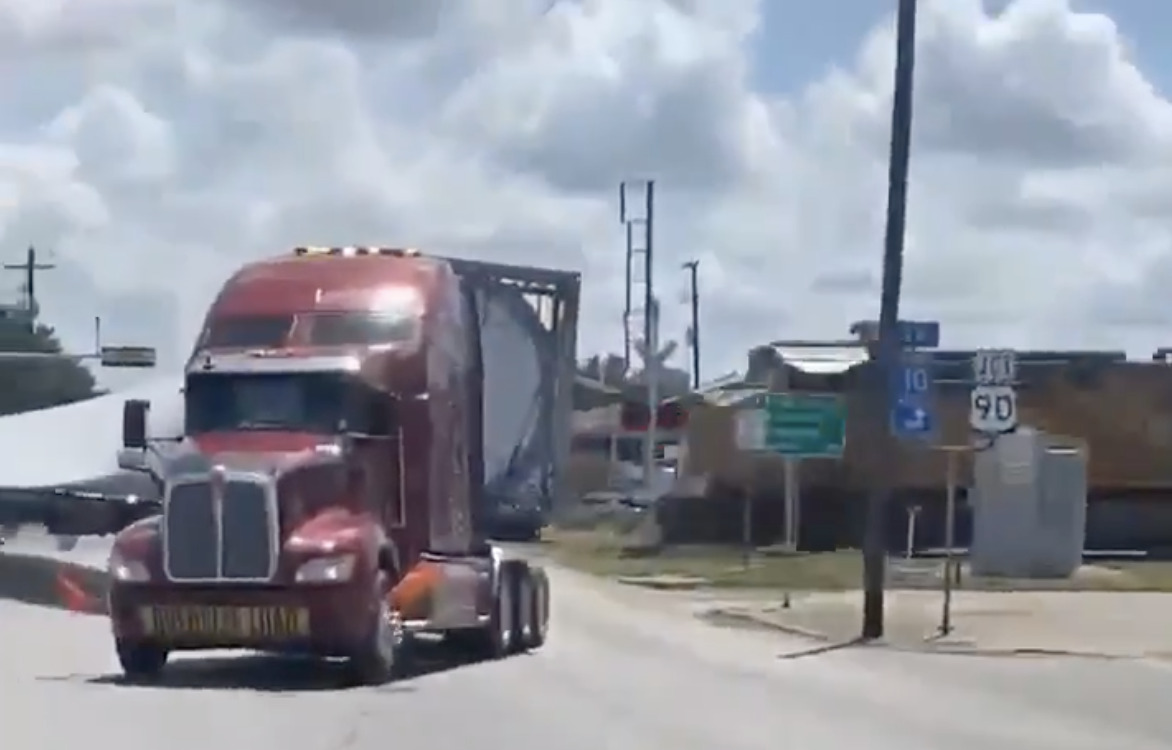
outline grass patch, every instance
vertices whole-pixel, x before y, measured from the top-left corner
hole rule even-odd
[[[621,533],[608,529],[580,530],[549,529],[544,536],[549,554],[563,564],[587,572],[610,577],[675,576],[701,578],[714,587],[737,588],[766,588],[796,590],[847,590],[859,587],[862,574],[861,556],[854,550],[814,554],[783,555],[764,550],[753,553],[746,568],[742,550],[732,547],[690,545],[653,549],[630,547]]]
[[[1117,572],[1119,578],[1124,579],[1116,586],[1126,586],[1133,590],[1166,591],[1172,591],[1172,561],[1135,561],[1133,562],[1109,563],[1099,566],[1108,570]]]
[[[1154,560],[1137,560],[1133,561],[1105,561],[1084,565],[1073,578],[1048,580],[1044,579],[1026,580],[995,578],[966,578],[962,587],[967,589],[997,591],[1029,590],[1145,592],[1172,592],[1172,561]]]
[[[658,548],[634,547],[625,529],[604,526],[591,529],[547,529],[544,535],[545,551],[558,562],[578,570],[612,578],[665,576],[703,579],[708,586],[724,588],[760,588],[794,591],[846,591],[860,588],[862,579],[862,556],[856,549],[822,553],[781,554],[768,548],[754,550],[746,567],[742,549],[727,546],[687,545]],[[1023,579],[977,578],[963,572],[959,590],[998,591],[1097,591],[1172,592],[1172,561],[1113,561],[1085,565],[1072,579]],[[938,573],[943,564],[924,560],[914,562],[921,572],[913,574],[901,572],[904,562],[896,560],[888,566],[888,587],[896,589],[938,589],[941,585]]]

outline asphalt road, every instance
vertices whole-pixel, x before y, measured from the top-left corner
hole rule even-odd
[[[551,641],[543,651],[492,663],[457,665],[431,660],[421,675],[383,688],[337,689],[339,673],[304,662],[218,655],[177,659],[162,687],[135,687],[119,683],[103,619],[8,602],[0,603],[0,728],[5,744],[25,750],[89,747],[133,750],[235,748],[295,750],[383,750],[394,746],[446,750],[486,747],[516,750],[772,750],[778,748],[940,750],[1172,748],[1172,713],[1165,706],[1172,689],[1172,669],[1152,663],[1026,658],[1016,660],[851,650],[794,660],[776,658],[785,645],[773,634],[719,629],[692,620],[668,606],[569,572],[552,572],[555,598]]]

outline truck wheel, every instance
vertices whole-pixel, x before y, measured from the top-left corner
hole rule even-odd
[[[464,631],[467,635],[459,637],[459,641],[467,643],[478,659],[493,660],[500,659],[512,653],[516,639],[518,574],[517,565],[507,561],[501,564],[499,571],[500,578],[489,621],[484,627],[473,631]]]
[[[133,681],[152,681],[158,678],[166,664],[169,654],[167,650],[149,645],[119,640],[116,644],[116,651],[120,665],[126,677]]]
[[[511,648],[511,653],[520,653],[527,650],[533,638],[533,619],[531,614],[536,598],[536,593],[532,571],[528,566],[518,566],[515,604],[513,608],[514,614],[514,624]]]
[[[515,563],[506,562],[501,565],[500,572],[501,577],[490,623],[485,630],[485,657],[492,659],[502,658],[514,652],[517,644],[518,624],[517,614],[521,580],[520,570]]]
[[[530,568],[528,578],[531,585],[531,591],[530,604],[524,615],[528,620],[528,635],[525,645],[526,649],[535,650],[541,648],[546,642],[548,630],[550,606],[550,588],[547,574],[541,568]]]
[[[393,679],[400,673],[405,650],[405,640],[401,619],[391,608],[385,596],[380,596],[380,605],[376,616],[369,629],[369,635],[348,661],[352,678],[358,684],[370,686],[382,685]]]

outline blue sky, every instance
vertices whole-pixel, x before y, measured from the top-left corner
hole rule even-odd
[[[833,3],[797,2],[790,0],[764,0],[764,32],[759,36],[756,71],[759,85],[766,90],[785,92],[797,89],[832,65],[850,61],[864,35],[895,7],[891,0],[837,0]]]
[[[782,93],[797,90],[833,65],[849,65],[866,33],[895,12],[896,0],[836,0],[832,3],[798,2],[791,0],[764,0],[764,31],[758,38],[756,75],[759,87]],[[1167,40],[1172,25],[1172,3],[1165,0],[1070,0],[1074,10],[1104,13],[1111,17],[1131,43],[1134,56],[1153,83],[1165,92],[1172,89],[1172,49]],[[986,0],[985,6],[991,9],[1006,6],[1006,0]]]
[[[1132,53],[1147,77],[1165,94],[1172,89],[1172,51],[1168,43],[1168,33],[1172,26],[1172,4],[1158,0],[1074,0],[1072,6],[1078,10],[1101,12],[1111,16],[1132,46]]]

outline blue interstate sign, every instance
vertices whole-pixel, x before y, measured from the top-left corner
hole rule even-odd
[[[936,422],[934,406],[935,394],[931,356],[916,352],[904,352],[899,364],[894,370],[891,384],[892,390],[890,421],[892,434],[898,438],[913,440],[928,440],[934,436]]]

